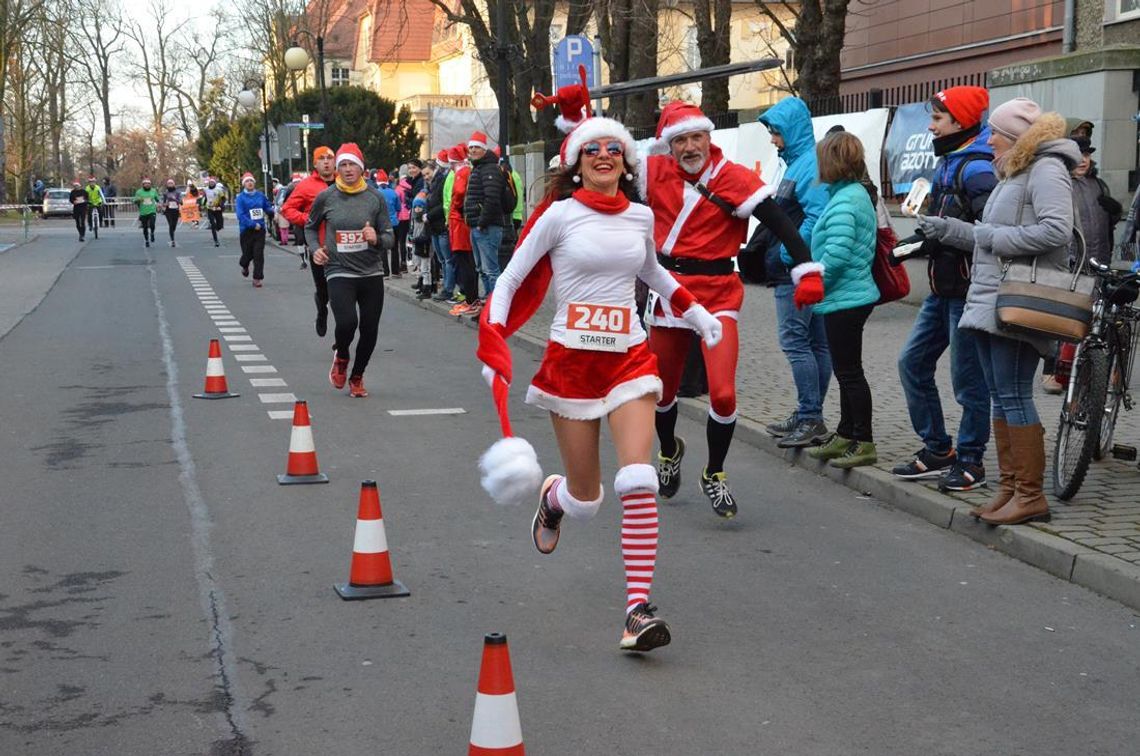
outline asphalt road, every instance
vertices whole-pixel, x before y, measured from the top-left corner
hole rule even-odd
[[[673,628],[674,644],[645,656],[618,651],[624,598],[611,453],[603,457],[608,498],[594,522],[567,522],[557,553],[543,558],[529,540],[530,511],[496,509],[479,488],[474,462],[498,428],[472,353],[474,330],[389,297],[364,401],[333,391],[327,381],[330,341],[312,333],[311,282],[294,257],[270,253],[265,288],[255,291],[238,272],[233,229],[217,251],[204,233],[182,232],[182,246],[143,249],[133,231],[119,230],[85,244],[37,306],[0,340],[0,571],[0,754],[454,754],[466,751],[484,632],[508,634],[526,746],[532,754],[1135,754],[1140,733],[1140,641],[1136,615],[1123,607],[739,444],[728,465],[742,512],[730,523],[716,519],[695,486],[702,460],[691,454],[679,498],[662,505],[662,543],[653,599]],[[413,595],[390,601],[341,602],[331,585],[347,578],[360,480],[378,480],[395,573]],[[291,392],[310,401],[318,456],[330,485],[282,487],[291,423],[267,415],[291,405],[262,403],[258,394]],[[203,382],[207,345],[220,328],[244,328],[256,350],[223,350],[229,385],[241,398],[212,402],[190,399]],[[515,429],[534,443],[546,468],[557,469],[557,452],[547,418],[516,402]],[[201,272],[232,318],[210,317],[193,290],[184,266]],[[462,407],[466,414],[396,417],[389,410]],[[37,245],[64,258],[62,233],[45,232]],[[682,419],[679,429],[697,451],[704,428]],[[521,376],[536,365],[531,355],[515,350]],[[22,269],[14,257],[4,265],[11,286]],[[249,379],[281,378],[285,387],[252,386]],[[277,372],[243,373],[252,365],[272,366]]]

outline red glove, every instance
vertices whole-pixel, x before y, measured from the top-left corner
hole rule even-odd
[[[794,294],[794,302],[797,309],[816,304],[824,299],[824,286],[822,276],[819,272],[810,272],[802,276],[796,286]]]

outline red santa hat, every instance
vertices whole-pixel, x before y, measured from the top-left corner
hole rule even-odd
[[[476,147],[487,149],[487,147],[489,140],[486,134],[480,131],[475,131],[469,138],[466,146],[469,148]]]
[[[584,65],[579,65],[579,82],[559,88],[555,95],[549,96],[536,93],[532,99],[531,104],[535,109],[540,110],[550,105],[557,105],[560,114],[555,121],[556,127],[564,133],[568,133],[575,129],[583,120],[592,116],[589,92],[586,82],[586,74]]]
[[[635,141],[629,131],[619,122],[613,119],[602,117],[591,117],[583,120],[563,141],[560,151],[561,165],[568,169],[576,165],[583,146],[590,142],[610,138],[620,141],[624,147],[624,159],[627,171],[634,174],[638,172],[640,162]]]
[[[244,185],[247,180],[255,184],[256,184],[256,180],[252,173],[248,171],[242,174],[240,182]]]
[[[335,161],[337,165],[345,161],[351,162],[357,165],[363,170],[365,165],[362,152],[356,143],[344,143],[337,149]]]
[[[663,154],[669,152],[669,144],[672,139],[683,134],[698,131],[712,132],[715,128],[713,122],[705,116],[698,106],[680,101],[674,101],[667,104],[662,110],[656,130],[656,139],[649,151],[655,154]]]
[[[466,159],[466,145],[456,145],[448,149],[448,158],[451,163],[460,163]]]
[[[442,166],[446,166],[449,161],[448,154],[448,149],[444,148],[439,151],[436,156],[436,161]]]
[[[379,168],[375,173],[374,177],[376,181],[384,183],[388,182],[389,177],[385,170]]]

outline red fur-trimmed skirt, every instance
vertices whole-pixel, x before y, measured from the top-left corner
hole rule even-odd
[[[656,356],[651,353],[645,341],[630,347],[627,353],[618,353],[570,349],[552,340],[545,351],[541,365],[527,392],[526,402],[570,419],[589,420],[602,418],[626,402],[648,395],[654,395],[659,399],[662,394],[662,384],[658,374]]]

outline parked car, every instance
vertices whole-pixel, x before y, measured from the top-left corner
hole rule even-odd
[[[72,206],[70,200],[70,190],[63,188],[53,188],[47,190],[44,196],[42,208],[43,217],[64,216],[72,216]]]

